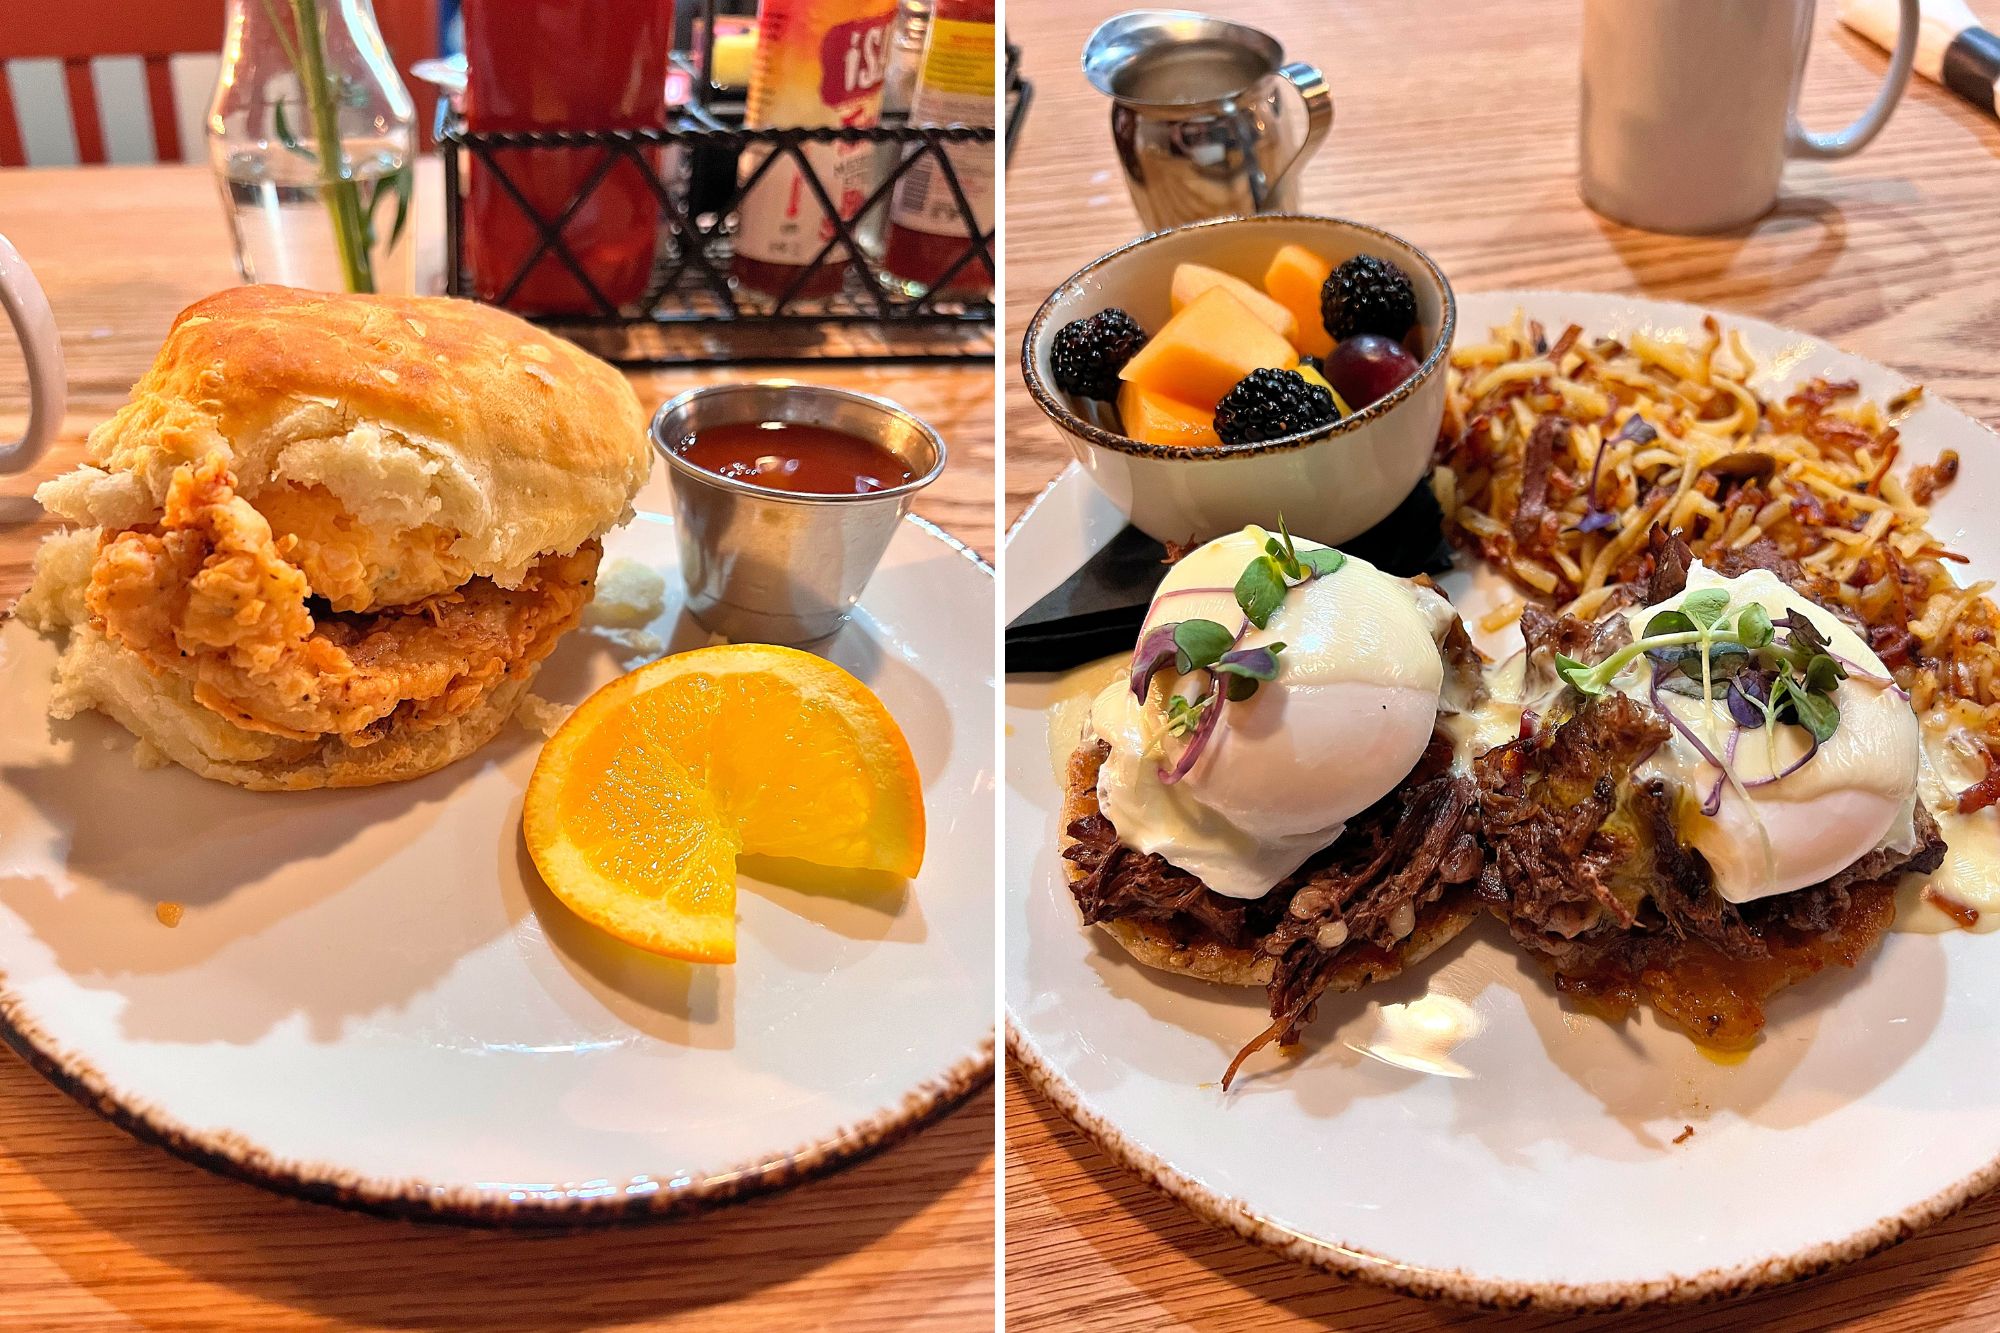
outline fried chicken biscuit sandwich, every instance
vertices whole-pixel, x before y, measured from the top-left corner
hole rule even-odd
[[[90,436],[86,465],[39,488],[38,500],[73,526],[44,543],[20,615],[37,629],[68,631],[51,712],[64,718],[92,708],[110,715],[168,759],[207,777],[267,791],[366,785],[414,778],[441,768],[491,740],[522,699],[541,663],[591,600],[603,533],[624,521],[652,463],[643,412],[629,384],[610,366],[504,312],[454,299],[333,295],[253,285],[221,292],[183,311],[128,403]]]

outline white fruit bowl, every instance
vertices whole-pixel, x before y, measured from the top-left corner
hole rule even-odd
[[[1142,531],[1164,542],[1208,539],[1251,523],[1273,525],[1282,512],[1291,529],[1331,545],[1347,541],[1386,517],[1410,493],[1429,466],[1444,408],[1446,360],[1455,328],[1456,302],[1443,274],[1424,252],[1385,230],[1331,217],[1267,214],[1197,223],[1148,236],[1108,253],[1064,281],[1041,306],[1023,335],[1021,373],[1034,400],[1059,431],[1087,474]],[[1336,265],[1362,252],[1392,261],[1410,276],[1416,297],[1421,353],[1418,371],[1388,396],[1326,428],[1270,441],[1186,447],[1153,444],[1130,439],[1108,427],[1116,418],[1057,389],[1049,364],[1056,331],[1074,320],[1114,306],[1128,310],[1147,330],[1157,330],[1169,316],[1169,288],[1176,265],[1194,261],[1256,282],[1281,247],[1299,244]]]

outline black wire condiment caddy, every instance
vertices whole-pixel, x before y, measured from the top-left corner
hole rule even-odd
[[[671,109],[665,129],[472,131],[450,106],[441,107],[437,137],[445,170],[446,292],[457,297],[480,295],[468,266],[468,227],[478,225],[467,206],[470,172],[485,173],[526,222],[534,238],[516,273],[483,295],[506,307],[539,263],[552,259],[578,284],[590,308],[579,313],[524,314],[610,360],[626,364],[798,360],[984,360],[995,353],[994,306],[989,294],[972,300],[947,290],[960,274],[989,276],[998,272],[994,229],[980,225],[946,146],[996,143],[992,127],[910,125],[899,115],[874,128],[750,128],[742,124],[743,105],[720,100],[719,91],[697,77],[691,105]],[[737,204],[767,173],[786,160],[795,165],[830,225],[830,235],[782,293],[748,291],[732,279]],[[564,232],[621,162],[629,165],[659,205],[659,228],[651,274],[641,298],[621,304],[608,298]],[[915,288],[886,271],[880,252],[864,240],[864,220],[886,213],[898,180],[928,160],[970,238],[927,291]],[[844,217],[802,145],[835,142],[894,147],[896,160],[852,215]],[[577,150],[604,150],[558,211],[537,209],[513,173],[532,168],[539,154],[564,154],[564,170],[575,172]],[[1032,96],[1009,49],[1005,117],[1011,142]],[[835,295],[807,298],[816,278],[829,264],[847,269]],[[746,153],[764,155],[753,171],[738,171]],[[674,58],[685,69],[693,64],[684,52]]]

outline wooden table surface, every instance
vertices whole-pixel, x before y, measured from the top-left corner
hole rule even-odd
[[[632,1230],[553,1237],[507,1236],[385,1222],[284,1199],[212,1176],[126,1137],[47,1085],[22,1062],[0,1054],[0,1328],[405,1328],[554,1329],[619,1326],[969,1329],[991,1327],[994,1286],[993,1094],[986,1090],[932,1129],[839,1176],[704,1218]],[[45,525],[29,497],[35,483],[75,464],[86,432],[115,408],[152,359],[174,313],[198,297],[236,281],[220,207],[208,168],[175,166],[0,172],[0,230],[22,251],[47,289],[64,338],[72,400],[59,445],[26,477],[0,478],[0,606],[22,591],[32,549]],[[993,551],[993,386],[988,366],[844,367],[822,362],[749,371],[834,383],[894,397],[938,427],[955,453],[946,474],[920,498],[916,509],[990,558]],[[10,338],[0,336],[0,433],[17,432],[25,409],[22,369]],[[654,403],[690,384],[732,377],[727,368],[634,372],[641,400]]]
[[[1306,177],[1303,208],[1375,222],[1426,248],[1461,292],[1520,286],[1615,291],[1700,302],[1809,331],[1909,373],[1992,426],[2000,423],[2000,125],[1920,80],[1874,147],[1845,163],[1792,165],[1778,211],[1743,233],[1693,240],[1635,232],[1595,217],[1575,196],[1579,5],[1573,0],[1471,5],[1440,0],[1208,0],[1200,8],[1255,24],[1327,71],[1337,109],[1334,131]],[[1425,1328],[1547,1325],[1553,1321],[1470,1314],[1331,1279],[1266,1254],[1197,1220],[1118,1169],[1015,1076],[1006,1097],[1006,1291],[1009,1328],[1066,1328],[1087,1308],[1094,1328]],[[1092,25],[1125,6],[1109,0],[1009,0],[1009,28],[1038,96],[1009,172],[1005,236],[1008,357],[1042,296],[1078,267],[1139,232],[1106,133],[1107,108],[1077,72],[1077,55]],[[1989,1196],[1938,1229],[1833,1276],[1731,1305],[1595,1322],[1625,1329],[1989,1329],[2000,1326],[2000,1196]],[[1824,4],[1804,101],[1807,124],[1825,130],[1851,119],[1872,95],[1886,57],[1832,25]],[[1010,521],[1056,474],[1068,455],[1006,366],[1006,509]],[[1989,27],[2000,28],[2000,3],[1972,0]]]

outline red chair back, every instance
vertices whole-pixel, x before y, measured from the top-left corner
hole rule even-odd
[[[219,52],[224,36],[225,0],[19,0],[0,0],[0,166],[26,165],[26,151],[5,70],[6,63],[23,58],[61,60],[79,162],[98,165],[106,161],[102,123],[90,66],[93,57],[138,56],[143,64],[156,162],[181,161],[184,152],[176,120],[169,60],[175,54]],[[428,144],[435,104],[434,90],[407,75],[411,63],[437,54],[437,0],[376,0],[377,19],[398,70],[416,101],[420,142]]]

